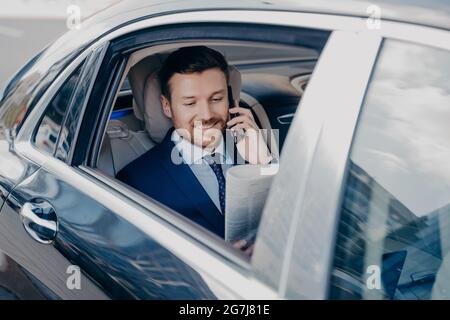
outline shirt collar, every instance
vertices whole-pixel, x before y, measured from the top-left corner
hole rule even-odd
[[[186,164],[199,164],[203,163],[203,157],[207,155],[211,155],[213,152],[200,147],[181,137],[175,129],[171,135],[171,139],[175,144],[183,159]],[[230,163],[231,159],[226,151],[223,136],[218,146],[214,149],[214,153],[219,153],[222,157],[221,159],[225,161],[226,159],[226,163]]]

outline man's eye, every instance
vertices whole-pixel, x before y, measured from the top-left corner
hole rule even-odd
[[[194,106],[195,104],[195,102],[189,102],[191,103],[186,103],[183,105],[188,106]]]
[[[223,100],[223,97],[218,97],[220,98],[213,98],[213,102],[219,102]]]

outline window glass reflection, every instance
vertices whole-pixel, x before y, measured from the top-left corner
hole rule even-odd
[[[41,150],[48,153],[53,154],[56,145],[63,120],[69,105],[71,104],[72,99],[82,68],[82,63],[71,75],[52,100],[46,110],[38,129],[34,139],[35,146]]]
[[[351,153],[339,228],[332,280],[331,298],[396,299],[433,299],[450,298],[450,290],[446,290],[450,281],[450,88],[448,80],[450,75],[450,52],[403,42],[387,40],[384,44],[376,66],[362,110]],[[380,289],[373,288],[374,279],[369,277],[380,270]]]

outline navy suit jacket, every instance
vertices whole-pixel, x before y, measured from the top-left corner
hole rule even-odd
[[[173,127],[166,135],[163,141],[151,149],[129,164],[118,173],[117,178],[152,198],[160,202],[211,231],[224,239],[224,217],[217,208],[201,185],[188,165],[183,162],[180,164],[175,164],[170,157],[175,144],[171,141],[171,135],[174,129]]]

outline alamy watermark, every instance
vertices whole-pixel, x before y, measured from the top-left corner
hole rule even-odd
[[[81,28],[81,8],[77,5],[71,5],[67,7],[66,12],[68,16],[66,20],[66,25],[69,30],[80,30]]]
[[[370,30],[379,30],[381,27],[381,9],[379,6],[375,5],[371,5],[367,7],[366,12],[369,16],[366,21],[367,28]]]
[[[81,290],[81,274],[80,267],[76,265],[69,265],[67,268],[66,272],[69,276],[67,278],[66,283],[66,287],[70,290]]]
[[[366,281],[366,285],[369,290],[381,290],[381,270],[379,266],[377,265],[369,265],[366,270],[367,277]]]
[[[175,145],[171,153],[171,161],[178,166],[184,162],[188,164],[196,164],[199,159],[203,159],[205,155],[217,153],[224,155],[226,150],[227,157],[215,157],[214,162],[220,164],[232,164],[236,165],[249,164],[259,165],[261,175],[271,175],[277,173],[279,165],[279,156],[278,152],[279,140],[279,133],[278,129],[258,129],[250,128],[235,135],[233,130],[227,129],[223,131],[215,128],[208,129],[207,135],[203,131],[193,130],[192,134],[187,129],[179,128],[175,131],[179,134],[173,136]],[[177,145],[183,142],[183,140],[188,141],[189,150],[188,155],[184,154],[182,155]]]

